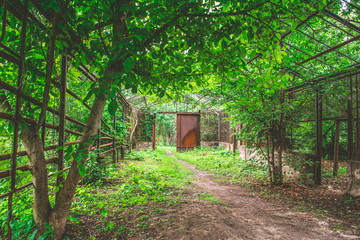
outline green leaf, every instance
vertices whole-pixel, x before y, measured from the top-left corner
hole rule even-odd
[[[246,53],[246,48],[243,46],[241,46],[239,47],[240,57],[244,58],[245,57],[247,52]]]
[[[231,1],[230,1],[223,7],[222,12],[228,12],[230,9],[231,5]]]
[[[134,64],[133,59],[132,57],[128,57],[124,62],[124,69],[126,73],[130,73],[131,72],[133,68],[133,62]]]
[[[74,221],[78,221],[77,218],[74,217],[70,215],[68,216],[68,220]]]
[[[84,164],[80,164],[78,167],[79,174],[83,177],[84,177],[86,173],[85,166]]]
[[[94,23],[92,21],[88,20],[85,21],[77,26],[78,30],[80,34],[86,34],[94,28]]]
[[[115,116],[116,111],[118,107],[117,101],[116,99],[112,99],[112,100],[108,106],[108,111],[111,116]]]
[[[34,240],[38,231],[38,229],[36,229],[29,237],[28,239],[30,240]]]
[[[132,92],[133,94],[137,93],[137,89],[138,91],[137,86],[133,86],[135,87],[132,87]]]
[[[134,35],[136,34],[132,35],[129,35],[129,38],[133,38],[131,37],[138,39],[136,40],[141,41],[143,37],[144,36],[138,35]]]
[[[58,11],[60,10],[58,4],[57,6],[57,2],[54,0],[49,0],[41,2],[41,4],[44,8],[44,10],[53,9],[54,11]]]
[[[83,101],[83,102],[87,102],[87,100],[89,100],[94,93],[95,89],[96,88],[92,88],[93,86],[91,88],[87,95]]]
[[[11,121],[8,121],[8,131],[9,133],[13,133],[14,129],[12,124]]]
[[[58,146],[56,149],[56,151],[62,150],[66,147],[64,146]]]
[[[106,217],[108,213],[109,212],[105,209],[101,209],[101,213],[102,217]]]
[[[251,41],[253,39],[254,35],[254,34],[253,30],[251,26],[248,27],[247,36],[249,41]]]

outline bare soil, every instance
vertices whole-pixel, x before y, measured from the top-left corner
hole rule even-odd
[[[347,231],[336,231],[333,226],[334,219],[324,216],[319,219],[308,213],[294,210],[292,206],[276,199],[265,198],[241,186],[225,182],[217,182],[210,173],[196,169],[192,164],[179,160],[193,173],[194,181],[191,189],[187,190],[181,195],[182,201],[175,204],[149,205],[141,210],[150,217],[143,228],[139,228],[138,216],[136,216],[137,208],[133,209],[117,220],[117,225],[126,227],[122,234],[116,235],[117,239],[214,239],[344,239],[360,239],[356,226],[348,226]],[[86,237],[88,231],[97,239],[113,239],[115,235],[101,231],[101,223],[93,218],[82,216],[76,216],[82,223],[75,228],[70,227],[68,232],[71,239],[75,239],[76,236]],[[211,194],[216,200],[200,200],[199,196],[205,196]],[[156,212],[161,206],[162,212]]]

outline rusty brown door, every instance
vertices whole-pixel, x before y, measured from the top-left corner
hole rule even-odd
[[[198,146],[200,146],[200,114],[177,114],[177,151],[184,151],[191,150]]]

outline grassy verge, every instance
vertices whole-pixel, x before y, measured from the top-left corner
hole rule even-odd
[[[129,157],[137,160],[124,162],[119,165],[113,165],[108,171],[107,179],[100,184],[92,184],[79,188],[72,209],[70,220],[71,233],[68,238],[80,238],[78,237],[94,238],[101,234],[101,236],[127,238],[131,237],[134,233],[148,229],[148,220],[160,213],[166,208],[175,204],[181,201],[180,196],[183,188],[187,186],[191,181],[190,172],[180,163],[174,158],[166,154],[166,149],[161,148],[156,151],[149,151],[133,152]],[[83,222],[93,222],[89,217],[97,218],[97,226],[84,225]]]

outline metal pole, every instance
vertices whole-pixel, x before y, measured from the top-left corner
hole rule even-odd
[[[45,127],[46,122],[45,120],[43,124],[42,125],[42,129],[41,127],[42,131],[41,138],[42,139],[43,147],[45,146],[45,142],[46,132],[46,125]]]
[[[348,151],[348,155],[347,153],[348,160],[352,161],[353,149],[353,106],[352,102],[353,86],[352,77],[350,77],[350,94],[348,97],[348,110],[347,108],[348,114]]]
[[[16,104],[14,124],[13,146],[12,157],[11,180],[11,193],[8,199],[8,210],[9,210],[7,222],[8,226],[8,231],[7,238],[12,240],[12,231],[11,227],[12,213],[13,194],[16,189],[16,179],[17,157],[18,148],[19,130],[19,125],[21,117],[20,116],[21,100],[20,96],[16,95]],[[23,25],[21,31],[20,55],[20,62],[18,74],[17,85],[17,90],[21,90],[23,82],[24,71],[25,67],[25,49],[26,35],[28,6],[29,6],[28,0],[25,0],[24,5]]]
[[[236,154],[237,144],[236,129],[236,128],[235,126],[233,137],[233,154],[235,155]]]
[[[125,143],[121,143],[120,152],[121,159],[124,159],[125,157],[124,145],[123,144]],[[126,116],[127,108],[124,104],[123,106],[122,115],[122,121],[125,122]]]
[[[338,172],[338,168],[339,154],[339,146],[340,128],[340,122],[338,121],[336,121],[335,135],[334,152],[334,161],[333,172],[333,176],[336,177]]]
[[[221,117],[221,113],[219,113],[218,116],[218,145],[220,145],[221,140],[222,136],[220,135],[222,135],[221,132],[221,124],[222,126]]]
[[[97,159],[99,162],[100,154],[100,147],[101,143],[100,139],[101,135],[101,123],[100,121],[98,132],[98,137],[96,149],[97,149]]]
[[[113,119],[113,131],[114,129],[113,138],[113,162],[116,163],[117,161],[116,145],[116,136],[115,138],[116,134],[116,114],[115,112]]]
[[[320,185],[321,183],[321,169],[322,149],[322,105],[321,92],[320,94],[317,90],[316,97],[316,101],[315,99],[316,105],[316,156],[314,168],[314,180],[315,184]]]
[[[356,75],[355,84],[356,82],[356,146],[356,151],[355,160],[358,161],[360,160],[360,151],[359,147],[360,141],[360,130],[359,113],[359,85],[358,80],[359,82],[358,75]]]
[[[152,135],[152,146],[153,150],[156,150],[156,114],[154,114],[153,120]]]
[[[59,147],[60,147],[64,146],[65,132],[65,125],[66,105],[66,101],[67,81],[66,82],[67,74],[67,57],[66,52],[65,50],[65,54],[62,55],[61,68],[60,89],[60,99],[59,120],[59,136],[58,143]],[[58,152],[58,171],[60,171],[64,169],[64,149],[60,149]],[[62,174],[59,174],[57,180],[57,186],[59,186],[63,181],[63,179]]]

